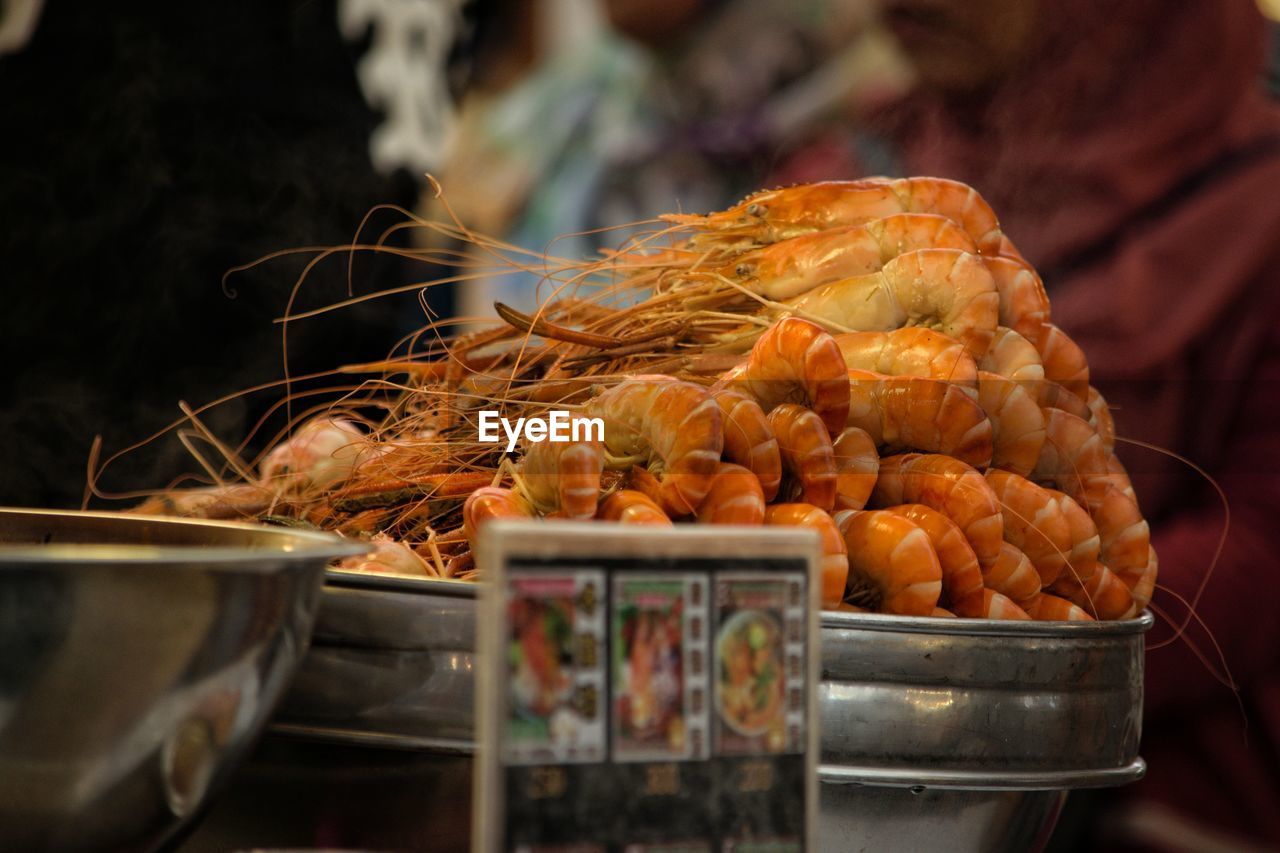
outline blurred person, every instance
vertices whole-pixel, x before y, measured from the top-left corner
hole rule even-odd
[[[1186,636],[1148,652],[1143,753],[1149,764],[1148,778],[1134,786],[1071,798],[1100,808],[1106,818],[1079,836],[1065,820],[1063,843],[1183,850],[1280,846],[1280,559],[1273,535],[1280,491],[1280,114],[1263,87],[1269,31],[1254,4],[1240,0],[1215,2],[988,0],[886,0],[885,17],[920,76],[919,90],[886,118],[885,130],[897,143],[903,173],[952,177],[973,185],[992,204],[1006,232],[1042,274],[1052,301],[1053,319],[1084,348],[1096,384],[1114,407],[1118,434],[1165,448],[1205,468],[1226,493],[1231,530],[1195,613]],[[1160,558],[1159,624],[1148,640],[1167,641],[1214,561],[1225,518],[1215,490],[1186,463],[1122,441],[1118,451],[1131,473]],[[1216,641],[1236,687],[1223,686]]]
[[[882,40],[862,38],[870,16],[868,0],[822,0],[799,8],[788,0],[542,0],[507,0],[489,5],[478,26],[474,73],[462,105],[451,156],[441,174],[445,201],[427,198],[423,210],[430,219],[447,217],[445,203],[466,226],[535,252],[577,259],[617,246],[646,227],[623,227],[675,210],[712,210],[732,203],[758,186],[780,150],[801,138],[853,89],[877,100],[900,93],[906,78],[901,62],[894,63]],[[465,314],[487,314],[495,298],[529,311],[549,292],[533,272],[473,283],[460,290]]]
[[[180,399],[196,406],[282,375],[281,326],[274,325],[307,258],[288,257],[231,277],[224,292],[221,276],[230,269],[276,250],[348,243],[366,210],[381,202],[411,203],[415,187],[408,175],[379,176],[368,158],[369,139],[379,121],[357,86],[355,64],[363,45],[347,45],[339,35],[335,2],[107,5],[28,1],[0,5],[0,17],[27,11],[0,58],[0,92],[4,129],[0,136],[0,266],[5,300],[0,308],[0,439],[0,505],[75,507],[81,503],[91,442],[100,434],[109,455],[181,418]],[[413,294],[289,325],[289,348],[293,375],[386,355],[404,333],[425,321]],[[106,490],[157,489],[198,465],[172,435],[165,441],[129,454],[106,473]],[[206,414],[205,423],[224,440],[235,446],[280,391],[232,401]],[[300,290],[295,309],[322,306],[347,296],[345,256],[320,266]],[[363,292],[403,282],[396,264],[364,254],[355,261],[356,287]]]

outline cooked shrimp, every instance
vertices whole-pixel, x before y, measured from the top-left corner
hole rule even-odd
[[[594,516],[601,488],[601,480],[604,464],[604,444],[599,440],[557,441],[530,442],[521,464],[521,478],[525,494],[539,513],[563,512],[564,517],[572,519],[589,519]]]
[[[757,400],[766,413],[782,403],[799,403],[814,411],[826,426],[830,434],[837,434],[844,428],[849,404],[849,392],[846,368],[838,346],[830,335],[815,323],[789,316],[773,324],[755,343],[745,362],[725,375],[718,385],[742,391]]]
[[[875,443],[867,432],[856,427],[848,427],[839,434],[833,443],[833,453],[836,470],[836,486],[835,509],[840,510],[860,510],[864,508],[874,488],[878,475],[880,458]]]
[[[768,416],[769,425],[777,441],[784,469],[793,477],[800,488],[804,501],[829,511],[834,508],[838,484],[838,474],[831,439],[821,419],[813,412],[797,404],[785,403],[773,409]]]
[[[1104,446],[1110,451],[1114,451],[1115,439],[1115,423],[1105,399],[1093,386],[1089,386],[1087,396],[1085,401],[1091,416],[1088,420],[1102,439]]]
[[[900,214],[880,219],[797,236],[743,254],[719,271],[722,276],[738,280],[753,291],[773,300],[792,298],[828,282],[875,272],[891,259],[908,251],[924,248],[948,248],[977,253],[973,242],[958,225],[945,217],[928,214]]]
[[[931,615],[935,617],[944,618],[956,618],[957,614],[951,611],[941,607],[935,607]]]
[[[822,588],[821,595],[823,607],[827,609],[837,608],[844,595],[849,567],[845,540],[834,521],[826,511],[807,503],[785,503],[767,506],[763,522],[768,525],[805,527],[817,531],[820,537],[822,552],[821,568],[822,574]]]
[[[261,479],[272,488],[279,491],[310,487],[322,488],[346,480],[363,459],[367,457],[371,446],[365,434],[353,421],[341,417],[319,416],[307,422],[267,454],[260,465]]]
[[[623,489],[615,492],[601,502],[595,518],[605,521],[615,521],[625,524],[672,526],[672,521],[658,505],[641,492]]]
[[[942,574],[942,591],[940,601],[960,616],[978,616],[981,605],[981,592],[983,588],[983,576],[972,548],[957,525],[941,513],[921,504],[905,504],[886,508],[890,512],[908,519],[921,528],[931,540]]]
[[[712,481],[711,487],[696,513],[697,521],[701,523],[717,524],[758,525],[763,524],[765,512],[765,500],[759,481],[751,471],[741,466],[729,463],[722,463]]]
[[[773,500],[777,494],[782,474],[782,465],[779,448],[764,412],[755,400],[742,393],[721,388],[712,394],[724,418],[724,458],[749,469],[758,479],[766,501]]]
[[[137,506],[126,511],[131,514],[156,515],[225,520],[241,518],[252,518],[268,511],[279,499],[279,495],[273,489],[254,483],[239,483],[192,489],[175,489],[153,495]]]
[[[835,336],[835,340],[841,351],[848,368],[871,371],[893,376],[915,376],[946,381],[965,388],[977,388],[977,374],[974,359],[960,342],[939,332],[917,326],[909,326],[889,331],[852,332]]]
[[[1007,597],[990,589],[984,589],[982,593],[982,601],[980,612],[980,617],[996,620],[1030,620],[1030,616]]]
[[[1135,608],[1138,612],[1146,607],[1153,594],[1158,573],[1158,559],[1154,546],[1149,546],[1149,557],[1148,562],[1141,574],[1137,576],[1135,581],[1130,587]],[[1128,578],[1121,578],[1127,582]]]
[[[1045,324],[1044,332],[1038,340],[1034,342],[1040,354],[1046,379],[1060,383],[1083,401],[1087,398],[1089,382],[1089,370],[1087,360],[1081,348],[1059,328],[1052,324]]]
[[[1032,343],[1020,334],[1005,326],[999,326],[996,331],[991,346],[983,357],[978,360],[978,368],[1001,376],[1014,381],[1038,383],[1044,379],[1044,369],[1038,352]]]
[[[705,497],[720,463],[723,441],[722,419],[718,405],[706,390],[694,384],[662,376],[636,376],[607,389],[586,404],[586,414],[603,420],[607,464],[611,467],[628,467],[636,462],[647,463],[657,471],[662,487],[661,496],[664,509],[677,515],[691,514]]]
[[[1007,541],[1002,543],[998,558],[988,566],[982,568],[984,585],[988,588],[1005,596],[1029,613],[1036,600],[1041,594],[1042,585],[1040,575],[1025,554]]]
[[[851,401],[847,424],[866,431],[878,446],[891,449],[910,449],[952,456],[977,467],[989,466],[992,456],[992,427],[981,407],[956,386],[939,380],[910,377],[891,377],[869,371],[848,370]]]
[[[1052,588],[1052,592],[1065,598],[1080,607],[1097,620],[1114,620],[1130,618],[1137,612],[1132,595],[1128,587],[1105,564],[1099,563],[1093,576],[1084,585],[1064,575]]]
[[[695,238],[695,245],[727,245],[737,241],[752,244],[770,243],[807,233],[856,224],[901,213],[931,213],[945,216],[960,225],[982,252],[995,255],[1007,245],[994,214],[983,198],[967,185],[947,179],[920,177],[891,180],[882,178],[814,183],[754,193],[730,209],[705,216],[667,215],[662,218],[676,223],[696,226],[708,233]]]
[[[1088,581],[1095,571],[1100,551],[1100,538],[1095,525],[1087,511],[1066,494],[1050,489],[1045,489],[1057,500],[1064,517],[1067,521],[1072,543],[1068,555],[1068,571],[1063,575],[1081,583]]]
[[[1044,326],[1050,322],[1050,304],[1041,279],[1032,267],[1020,258],[1000,257],[984,257],[984,261],[994,280],[999,296],[999,325],[1010,328],[1029,341],[1034,343],[1040,339],[1044,332]]]
[[[934,329],[962,342],[976,359],[986,352],[997,326],[998,296],[990,274],[977,256],[961,251],[945,249],[926,249],[907,253],[891,260],[879,272],[828,283],[784,303],[800,315],[814,317],[851,331],[886,331],[910,325]]]
[[[870,606],[880,612],[904,615],[931,615],[938,602],[941,591],[941,568],[928,536],[918,525],[894,513],[882,511],[856,511],[843,514],[838,523],[848,551],[849,574],[847,599]]]
[[[1030,607],[1023,608],[1032,619],[1039,621],[1094,621],[1092,617],[1084,610],[1068,600],[1048,593],[1040,593]]]
[[[1034,469],[1046,437],[1044,417],[1039,405],[1023,385],[995,374],[979,371],[978,403],[991,425],[993,447],[991,465],[1025,477]]]
[[[1044,586],[1053,583],[1066,567],[1072,543],[1069,524],[1064,516],[1057,500],[1049,491],[1018,475],[992,468],[984,475],[1001,505],[1004,523],[1004,539],[1024,553],[1035,567]]]
[[[1045,380],[1035,385],[1038,405],[1046,409],[1052,408],[1061,410],[1073,415],[1087,422],[1092,418],[1092,414],[1086,402],[1059,383]]]
[[[1150,539],[1149,526],[1134,501],[1113,485],[1109,484],[1099,493],[1091,492],[1085,497],[1090,514],[1097,527],[1100,539],[1100,558],[1130,589],[1134,589],[1144,578],[1150,559]]]
[[[463,508],[463,524],[466,537],[474,552],[476,545],[478,532],[488,522],[497,519],[516,519],[533,517],[533,509],[525,499],[513,490],[499,487],[483,487],[472,492],[465,502]]]
[[[988,566],[998,558],[1003,538],[1004,523],[998,500],[981,473],[971,466],[951,457],[935,454],[903,454],[882,459],[879,477],[871,499],[875,506],[891,506],[906,503],[920,503],[942,512],[960,527],[979,561],[980,566]]]
[[[384,534],[377,534],[369,541],[372,548],[368,554],[345,559],[339,563],[338,568],[352,571],[379,574],[391,574],[424,577],[435,577],[440,574],[425,560],[410,547]]]

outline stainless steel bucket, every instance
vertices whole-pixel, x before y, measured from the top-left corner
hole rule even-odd
[[[1149,615],[1123,623],[1021,623],[824,613],[822,632],[823,681],[819,695],[822,749],[820,830],[823,850],[917,850],[934,848],[942,837],[952,850],[1035,850],[1048,840],[1068,788],[1121,784],[1141,777],[1145,766],[1137,755],[1141,719],[1143,634],[1152,623]],[[329,819],[344,824],[344,846],[413,844],[412,834],[421,831],[422,811],[380,815],[375,837],[335,814],[345,801],[367,814],[371,804],[327,795],[344,775],[343,762],[360,762],[352,747],[387,747],[392,752],[369,760],[411,768],[433,754],[448,771],[451,798],[466,783],[456,757],[472,751],[475,588],[450,582],[400,580],[331,571],[310,650],[273,725],[275,736],[250,774],[257,798],[273,784],[288,788],[301,807],[327,796]],[[426,787],[440,784],[439,769],[405,771],[401,786],[422,785],[415,802],[438,796]],[[217,818],[232,821],[232,803]],[[297,843],[300,839],[280,838],[270,843]],[[308,768],[291,775],[289,764]],[[403,836],[389,829],[399,821]]]

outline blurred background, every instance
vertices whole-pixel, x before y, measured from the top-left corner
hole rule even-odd
[[[448,218],[530,250],[574,258],[622,244],[634,224],[664,212],[721,209],[759,187],[873,175],[929,174],[964,180],[980,190],[1049,289],[1056,321],[1083,346],[1123,434],[1185,456],[1214,477],[1232,510],[1231,531],[1219,556],[1224,501],[1192,467],[1138,445],[1123,448],[1162,556],[1161,622],[1149,656],[1148,781],[1127,790],[1074,796],[1056,843],[1063,848],[1234,850],[1280,846],[1280,585],[1271,530],[1280,490],[1280,124],[1273,98],[1280,84],[1274,2],[973,0],[285,0],[273,2],[74,4],[57,0],[0,0],[0,348],[0,505],[79,506],[94,436],[112,454],[180,419],[178,401],[204,405],[245,388],[389,354],[431,317],[488,314],[495,299],[523,308],[537,304],[537,276],[525,275],[408,292],[287,326],[272,322],[283,314],[429,279],[441,272],[390,253],[319,254],[313,248],[375,240],[407,215]],[[170,436],[122,459],[100,485],[109,492],[159,488],[193,467],[187,451]],[[232,399],[203,415],[207,428],[233,443],[268,411],[279,390]],[[402,229],[386,238],[393,248],[442,244],[441,238]]]

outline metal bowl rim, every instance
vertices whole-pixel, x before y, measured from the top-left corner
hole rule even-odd
[[[293,538],[305,546],[291,550],[217,545],[168,545],[146,546],[148,553],[129,555],[127,543],[64,543],[71,551],[50,554],[42,545],[34,543],[0,547],[0,567],[13,564],[57,566],[93,564],[109,565],[170,564],[179,565],[240,564],[245,567],[259,560],[308,561],[362,555],[369,552],[366,545],[321,532],[233,521],[218,521],[96,511],[81,511],[0,507],[0,524],[7,517],[20,516],[69,519],[88,518],[112,521],[119,520],[158,523],[171,526],[197,527],[250,532],[268,537]],[[106,553],[93,554],[93,548],[105,549]],[[115,553],[109,553],[114,545],[117,549]]]

